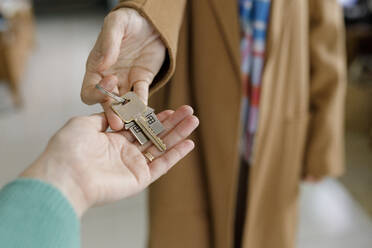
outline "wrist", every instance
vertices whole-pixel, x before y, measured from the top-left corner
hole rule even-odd
[[[58,189],[66,198],[70,203],[76,212],[77,216],[81,217],[91,205],[87,200],[85,196],[84,192],[79,185],[77,177],[71,168],[71,166],[64,166],[63,162],[56,159],[52,157],[42,154],[34,163],[23,172],[21,173],[20,177],[31,178],[37,179],[43,181],[52,185]]]

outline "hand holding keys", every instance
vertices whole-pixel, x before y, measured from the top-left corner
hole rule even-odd
[[[149,140],[162,152],[166,150],[166,146],[163,142],[157,135],[164,131],[164,128],[156,116],[153,109],[146,106],[139,98],[134,92],[129,92],[121,97],[115,95],[97,84],[96,88],[106,95],[112,98],[116,101],[111,107],[116,114],[123,120],[125,129],[129,129],[139,142],[142,145],[146,143]]]

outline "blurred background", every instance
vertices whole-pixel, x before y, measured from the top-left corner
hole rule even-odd
[[[0,0],[0,187],[14,178],[42,152],[50,136],[72,116],[90,114],[101,110],[99,106],[86,106],[80,100],[80,89],[85,69],[85,62],[99,32],[105,15],[114,6],[116,1],[91,0]],[[344,7],[346,31],[346,44],[348,56],[348,80],[346,104],[346,150],[347,172],[341,179],[327,179],[317,185],[305,184],[301,186],[299,233],[297,242],[299,248],[315,247],[320,248],[372,248],[372,0],[339,0]],[[145,247],[147,231],[146,192],[137,196],[111,205],[90,210],[83,220],[83,247]]]

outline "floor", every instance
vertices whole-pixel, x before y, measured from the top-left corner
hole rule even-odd
[[[11,180],[34,159],[44,148],[50,136],[72,116],[90,114],[101,110],[98,106],[87,106],[81,103],[79,94],[84,71],[85,61],[100,29],[103,16],[99,14],[61,17],[44,17],[37,20],[36,48],[29,61],[27,70],[24,76],[23,85],[24,107],[16,111],[11,105],[7,94],[8,90],[4,85],[0,83],[0,162],[1,166],[0,181],[0,186]],[[372,243],[372,220],[339,181],[329,179],[317,185],[304,184],[301,188],[299,233],[298,238],[298,248],[304,248],[370,248]],[[129,247],[138,248],[145,247],[147,231],[146,200],[146,192],[139,195],[108,206],[91,209],[84,217],[82,227],[83,247],[89,248],[108,247]]]
[[[348,173],[341,178],[341,182],[348,188],[354,198],[358,200],[362,207],[372,216],[372,151],[371,136],[359,130],[354,130],[348,132],[346,136],[346,150],[347,152],[346,156],[346,160],[348,167]]]

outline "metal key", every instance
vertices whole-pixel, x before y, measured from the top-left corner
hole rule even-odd
[[[114,112],[122,119],[124,123],[128,124],[132,122],[135,122],[148,139],[161,151],[166,151],[166,146],[163,142],[157,135],[148,123],[145,115],[148,110],[148,108],[138,97],[134,92],[128,92],[121,98],[125,99],[125,103],[116,102],[111,106]]]
[[[144,114],[147,120],[148,125],[149,125],[156,135],[158,135],[162,132],[164,131],[164,127],[158,119],[152,108],[148,107]],[[129,131],[134,135],[141,145],[142,145],[148,142],[149,140],[146,135],[142,132],[141,128],[133,121],[132,122],[124,124],[124,128]]]
[[[95,87],[99,90],[104,94],[110,97],[116,101],[121,103],[125,103],[126,100],[125,99],[118,96],[110,92],[98,84]]]
[[[112,105],[112,108],[119,116],[124,122],[124,126],[127,131],[129,129],[139,142],[142,145],[149,141],[148,137],[153,136],[151,140],[159,150],[163,151],[166,150],[166,146],[162,141],[157,135],[164,131],[164,127],[163,126],[155,114],[153,109],[144,105],[135,93],[129,91],[128,97],[120,97],[108,91],[97,83],[96,88],[104,94],[110,97],[117,102]],[[144,128],[141,128],[136,122],[134,118],[132,121],[127,122],[120,114],[121,111],[119,111],[120,105],[123,106],[132,101],[129,98],[133,98],[134,102],[138,103],[130,106],[129,105],[131,114],[136,111],[141,112],[145,107],[145,110],[142,114],[146,119],[147,124],[139,124]],[[126,118],[129,116],[124,116],[127,120],[131,119]]]

